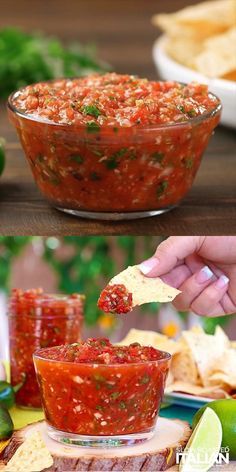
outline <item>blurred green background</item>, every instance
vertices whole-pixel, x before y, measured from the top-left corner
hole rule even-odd
[[[47,292],[55,292],[70,293],[77,292],[86,294],[85,315],[86,333],[101,334],[111,334],[118,330],[121,337],[133,326],[144,329],[156,329],[174,337],[185,327],[189,327],[193,324],[202,323],[207,332],[212,333],[216,324],[226,325],[234,317],[204,318],[188,313],[176,312],[170,304],[159,305],[155,303],[147,304],[124,317],[117,317],[110,315],[106,315],[97,308],[97,300],[101,290],[114,275],[129,265],[136,264],[151,256],[163,238],[155,236],[82,236],[48,237],[0,236],[0,292],[8,294],[11,288],[16,287],[24,289],[35,287],[41,287]]]

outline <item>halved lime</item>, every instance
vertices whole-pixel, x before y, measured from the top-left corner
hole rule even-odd
[[[222,428],[221,423],[216,413],[211,408],[206,408],[199,422],[189,440],[182,457],[179,469],[180,472],[205,472],[209,470],[215,462],[221,447],[222,437]]]
[[[236,460],[236,399],[221,399],[219,400],[212,401],[198,410],[193,419],[193,429],[196,427],[203,413],[207,407],[211,408],[216,413],[219,418],[221,422],[223,434],[222,441],[222,447],[229,448],[230,458]]]

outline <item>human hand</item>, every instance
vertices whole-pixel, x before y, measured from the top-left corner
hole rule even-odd
[[[178,311],[188,311],[190,310],[199,315],[214,317],[217,316],[236,313],[236,236],[174,236],[167,239],[159,245],[153,257],[141,263],[139,267],[143,274],[148,277],[155,277],[159,276],[163,281],[182,291],[172,303]]]

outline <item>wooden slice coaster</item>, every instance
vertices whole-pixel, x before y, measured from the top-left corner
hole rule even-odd
[[[175,464],[176,456],[176,448],[185,446],[191,434],[191,429],[188,423],[180,420],[172,420],[164,418],[159,418],[153,438],[141,444],[123,447],[103,448],[88,448],[69,446],[61,444],[53,440],[47,435],[46,424],[44,421],[37,422],[19,430],[14,433],[8,445],[0,456],[0,468],[9,461],[17,449],[32,432],[39,430],[53,458],[54,462],[53,466],[45,470],[52,472],[53,471],[61,472],[68,471],[92,471],[96,472],[105,471],[145,471],[154,472],[165,470]]]

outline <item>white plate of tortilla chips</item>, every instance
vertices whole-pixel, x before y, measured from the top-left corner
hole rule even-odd
[[[158,14],[153,17],[153,23],[165,33],[155,43],[153,49],[153,57],[160,77],[165,80],[174,80],[182,82],[188,82],[195,81],[208,84],[210,91],[218,95],[223,104],[221,123],[228,126],[236,128],[236,21],[236,11],[235,0],[214,0],[187,7],[175,13],[167,14]]]
[[[200,326],[196,326],[188,330],[182,331],[181,336],[178,340],[173,340],[162,334],[156,332],[131,329],[127,335],[119,344],[127,345],[134,342],[138,342],[144,345],[151,345],[155,348],[169,352],[172,356],[170,368],[166,384],[165,395],[165,400],[175,404],[196,407],[212,400],[223,398],[236,398],[236,349],[235,342],[231,342],[220,326],[217,326],[214,335],[206,334]]]

